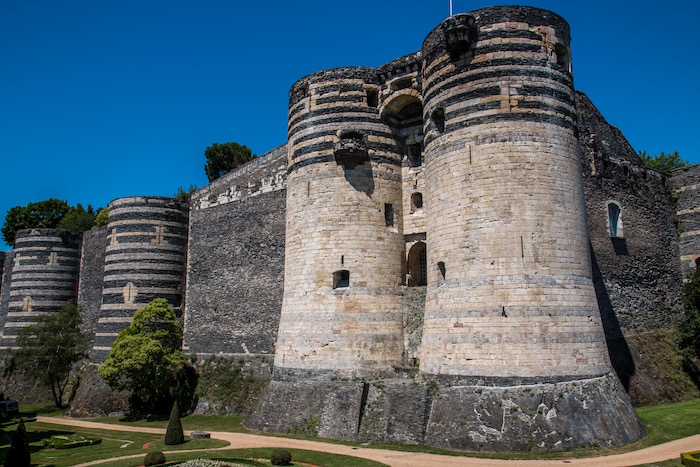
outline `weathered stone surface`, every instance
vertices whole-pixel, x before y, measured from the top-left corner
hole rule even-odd
[[[80,278],[78,292],[78,303],[80,304],[81,316],[83,320],[83,330],[90,332],[95,332],[100,313],[100,306],[102,302],[102,289],[104,273],[106,248],[108,244],[108,228],[105,226],[101,228],[84,232],[82,239],[82,245],[80,261]]]
[[[66,415],[73,417],[88,417],[105,416],[114,412],[123,413],[128,412],[128,399],[129,395],[128,391],[115,391],[105,385],[98,373],[96,365],[88,364],[78,371],[79,383],[75,395],[68,410],[66,411]]]
[[[645,429],[637,417],[628,398],[615,375],[611,374],[598,378],[566,382],[505,387],[471,386],[439,387],[435,395],[426,436],[426,444],[453,449],[483,451],[561,450],[572,447],[602,447],[629,443],[644,435]]]
[[[276,149],[216,181],[193,196],[190,220],[185,318],[185,349],[201,355],[211,354],[238,355],[270,355],[274,353],[282,299],[284,271],[285,201],[286,151]]]

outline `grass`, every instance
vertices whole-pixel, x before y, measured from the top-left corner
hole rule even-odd
[[[306,463],[321,467],[386,467],[386,464],[359,458],[322,452],[293,449],[288,449],[292,455],[292,463]],[[250,449],[235,449],[206,454],[189,453],[175,454],[166,454],[166,459],[168,462],[189,460],[201,458],[207,458],[215,460],[260,459],[269,459],[272,448],[252,448]],[[103,463],[100,467],[135,467],[143,464],[143,458],[134,459]]]
[[[20,417],[25,419],[27,433],[33,464],[44,466],[67,467],[80,463],[101,459],[108,459],[116,456],[138,454],[140,460],[150,450],[198,450],[224,447],[229,444],[225,441],[210,439],[199,439],[191,440],[187,437],[185,443],[181,445],[164,447],[163,442],[163,435],[80,428],[75,428],[47,423],[36,422],[34,416],[38,414],[47,415],[40,408],[32,407],[28,411],[26,405],[19,416],[0,423],[0,459],[5,457],[10,445],[11,437],[15,431]],[[42,440],[53,435],[66,435],[68,434],[78,434],[102,438],[102,443],[95,445],[76,448],[59,450],[46,448],[42,445]]]
[[[220,431],[233,432],[252,432],[243,426],[243,421],[245,417],[241,415],[223,416],[190,415],[181,417],[183,429],[188,430]],[[159,420],[148,420],[141,418],[119,417],[106,417],[104,418],[89,418],[84,420],[117,425],[146,427],[155,428],[167,428],[168,422],[167,418]]]
[[[104,465],[141,465],[143,459],[140,455],[151,449],[166,451],[179,450],[196,450],[225,446],[225,442],[216,440],[191,440],[180,446],[163,446],[161,435],[78,428],[73,430],[69,427],[29,421],[27,425],[33,462],[42,465],[69,466],[77,463],[123,455],[140,454],[133,462],[122,460],[116,463],[112,462]],[[700,399],[678,403],[638,408],[637,413],[649,432],[646,437],[630,445],[596,450],[579,450],[564,452],[503,453],[465,453],[430,447],[392,444],[373,444],[365,447],[448,455],[511,459],[531,459],[576,458],[617,454],[636,450],[700,433]],[[251,432],[242,425],[243,416],[211,416],[192,415],[182,418],[183,427],[187,430],[242,432]],[[40,446],[41,439],[56,434],[77,433],[103,437],[103,444],[60,451],[45,449]],[[375,466],[382,465],[375,462],[318,452],[291,450],[295,461],[317,465],[350,466]],[[185,453],[168,455],[168,461],[188,460],[202,457],[224,459],[259,457],[268,459],[271,449],[239,450],[232,449],[213,452]],[[166,428],[167,420],[128,419],[124,417],[90,419],[115,425]],[[36,415],[51,416],[60,416],[62,412],[49,405],[22,406],[22,416],[29,420]],[[16,429],[16,419],[0,424],[0,433],[5,435],[0,441],[0,459],[4,457],[9,445],[9,435]],[[650,465],[667,467],[680,465],[680,459]],[[291,438],[320,440],[312,437],[282,435]],[[360,445],[336,440],[326,441],[339,444]]]

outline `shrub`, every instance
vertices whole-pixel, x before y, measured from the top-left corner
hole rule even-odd
[[[175,401],[172,408],[168,425],[165,436],[164,445],[176,445],[184,443],[184,435],[179,413],[177,401]]]
[[[6,456],[4,465],[7,467],[31,467],[30,451],[26,434],[26,430],[23,419],[20,419],[15,433],[12,439],[11,446]]]
[[[147,454],[144,459],[144,467],[154,466],[163,464],[167,461],[164,455],[161,451],[152,451]]]
[[[274,465],[286,466],[291,465],[292,456],[289,451],[285,449],[274,449],[270,456],[270,460],[273,466]]]
[[[700,451],[693,452],[681,453],[681,461],[683,466],[690,467],[696,467],[700,466]]]
[[[75,434],[71,435],[54,435],[49,438],[42,439],[42,443],[45,447],[59,449],[67,449],[98,444],[101,444],[102,439],[94,437],[87,437],[80,435]]]

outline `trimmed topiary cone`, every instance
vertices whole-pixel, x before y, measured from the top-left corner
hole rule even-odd
[[[4,466],[7,467],[30,467],[31,465],[30,451],[26,434],[26,430],[23,419],[20,419],[15,433],[12,439],[11,447],[6,456]]]
[[[170,416],[169,423],[166,431],[164,443],[166,445],[178,445],[184,443],[184,435],[179,413],[178,405],[176,400],[173,406]]]

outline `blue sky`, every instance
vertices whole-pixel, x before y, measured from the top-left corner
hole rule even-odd
[[[0,226],[9,208],[53,197],[77,204],[105,206],[114,198],[135,195],[173,195],[179,186],[205,185],[203,149],[215,142],[236,141],[261,154],[285,142],[288,90],[297,79],[320,69],[352,65],[377,66],[419,49],[425,36],[449,14],[449,1],[316,1],[278,2],[107,0],[74,1],[0,0]],[[633,147],[653,153],[677,150],[692,163],[700,163],[697,98],[700,1],[670,0],[663,2],[621,0],[529,1],[521,3],[548,9],[562,15],[571,25],[575,88],[587,93],[608,121],[621,129]],[[453,0],[454,12],[465,12],[486,6],[513,2]]]

